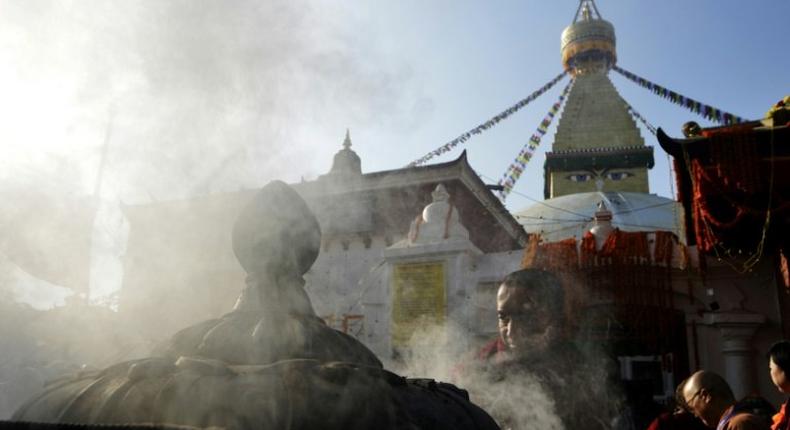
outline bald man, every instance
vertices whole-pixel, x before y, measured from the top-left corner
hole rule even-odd
[[[687,380],[682,390],[684,401],[693,414],[699,418],[707,427],[718,430],[770,430],[767,422],[761,418],[746,411],[740,411],[737,406],[731,389],[725,380],[716,373],[708,371],[698,371]]]

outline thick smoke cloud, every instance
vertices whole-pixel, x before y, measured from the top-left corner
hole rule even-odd
[[[345,127],[358,124],[393,131],[400,125],[420,126],[426,106],[408,66],[378,54],[356,33],[357,23],[349,5],[307,0],[232,1],[152,0],[125,2],[33,0],[20,2],[0,0],[0,144],[0,327],[0,418],[4,417],[45,380],[84,366],[102,367],[120,360],[147,354],[151,339],[142,338],[133,326],[118,320],[103,305],[115,303],[123,268],[121,264],[128,227],[119,208],[121,204],[142,204],[259,187],[274,177],[292,182],[326,172],[332,154],[339,149]],[[23,272],[18,259],[47,269],[47,275]],[[58,277],[70,268],[85,272],[60,283]],[[19,303],[22,299],[40,306],[59,305],[56,310],[37,310]]]
[[[2,84],[5,94],[0,109],[12,119],[1,132],[6,161],[13,170],[39,173],[40,177],[86,193],[94,190],[103,144],[109,139],[103,190],[129,203],[182,197],[245,186],[256,186],[273,177],[292,179],[316,173],[311,159],[330,155],[339,145],[343,130],[332,130],[332,141],[316,142],[317,137],[327,138],[324,127],[340,118],[348,125],[374,121],[404,121],[410,113],[400,95],[408,91],[410,76],[406,65],[390,64],[354,37],[355,21],[342,6],[308,1],[228,1],[60,2],[35,0],[30,2],[5,2],[0,42],[3,63]]]
[[[258,187],[274,178],[295,181],[325,172],[347,126],[361,125],[395,131],[398,124],[418,125],[424,116],[424,101],[407,65],[378,54],[356,31],[362,25],[352,12],[353,6],[306,0],[164,1],[114,2],[34,0],[27,2],[0,1],[0,106],[0,232],[17,231],[14,247],[27,249],[66,248],[36,259],[76,266],[63,254],[80,254],[85,233],[58,221],[58,217],[91,226],[94,213],[100,230],[93,240],[95,266],[105,259],[104,268],[93,268],[92,288],[101,289],[101,276],[111,276],[110,283],[118,283],[118,256],[124,253],[125,229],[118,204],[141,204]],[[51,214],[51,219],[27,220],[30,214]],[[60,282],[72,288],[82,279]]]

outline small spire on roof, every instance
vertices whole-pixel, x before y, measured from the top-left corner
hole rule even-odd
[[[612,219],[612,214],[603,200],[601,200],[597,205],[597,210],[594,215],[594,220],[603,220],[607,221]]]
[[[355,175],[361,175],[361,162],[360,158],[350,147],[352,146],[349,129],[347,128],[345,138],[342,145],[344,147],[336,153],[333,159],[333,163],[331,168],[329,174],[335,174],[346,175],[350,174]]]
[[[597,210],[594,214],[593,226],[591,227],[589,231],[595,238],[596,249],[600,251],[607,239],[614,229],[611,222],[613,217],[611,213],[603,200],[597,204]]]
[[[343,147],[348,150],[351,146],[352,145],[350,137],[350,131],[347,127],[345,138],[343,143]]]

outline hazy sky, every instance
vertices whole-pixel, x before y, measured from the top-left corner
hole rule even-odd
[[[292,181],[326,172],[348,126],[365,172],[400,167],[486,119],[543,85],[560,71],[559,35],[575,13],[577,1],[316,1],[208,1],[202,0],[92,1],[8,0],[0,2],[0,90],[2,179],[88,193],[94,189],[102,146],[111,127],[102,196],[134,203],[261,185],[273,176]],[[749,2],[730,0],[661,1],[601,0],[596,2],[603,16],[616,26],[620,66],[681,93],[748,118],[761,117],[771,104],[790,91],[790,64],[781,38],[790,6],[785,0]],[[466,143],[473,166],[483,175],[498,179],[559,94],[562,84],[491,131]],[[702,119],[647,92],[613,73],[611,78],[623,96],[650,121],[676,135],[682,122]],[[516,190],[535,198],[542,197],[542,156],[531,162]],[[666,158],[657,147],[651,190],[662,195],[669,195]],[[514,194],[509,204],[515,209],[529,202]],[[540,147],[548,149],[553,138],[553,127]],[[435,161],[445,161],[459,154],[458,150]],[[647,144],[658,145],[646,132]]]
[[[105,1],[0,0],[0,191],[29,189],[60,196],[91,194],[96,188],[102,149],[108,141],[100,193],[107,207],[261,186],[273,177],[293,181],[326,173],[348,127],[366,172],[400,167],[502,111],[560,73],[559,33],[573,20],[577,0],[468,1],[166,0]],[[758,118],[790,90],[790,66],[785,35],[790,6],[787,0],[742,1],[738,0],[598,0],[600,14],[616,26],[619,66],[675,91],[743,117]],[[472,165],[489,182],[497,181],[559,95],[564,82],[502,124],[465,144]],[[653,123],[676,135],[688,119],[711,124],[612,73],[611,79],[625,99]],[[520,209],[543,197],[543,151],[552,144],[556,120],[508,201],[510,209]],[[656,165],[650,176],[652,193],[670,196],[667,160],[652,135],[642,130],[647,143],[656,147]],[[432,161],[447,161],[460,154],[460,149]],[[105,231],[116,224],[107,215]]]

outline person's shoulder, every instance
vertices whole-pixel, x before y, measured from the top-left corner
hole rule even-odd
[[[659,430],[663,429],[666,423],[670,421],[669,413],[662,413],[657,417],[652,420],[647,429],[648,430]]]
[[[732,417],[729,422],[727,428],[729,430],[769,430],[770,426],[764,419],[756,415],[749,413],[741,413]]]
[[[790,429],[790,417],[787,416],[788,410],[788,405],[790,405],[790,398],[788,401],[781,405],[779,410],[772,418],[772,423],[771,430],[783,430]]]

